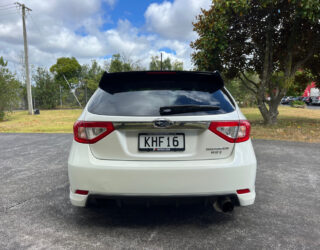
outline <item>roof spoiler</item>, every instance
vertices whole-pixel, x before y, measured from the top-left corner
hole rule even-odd
[[[99,87],[109,93],[112,94],[120,92],[125,92],[129,90],[133,90],[137,91],[142,90],[165,90],[169,89],[194,90],[209,92],[214,92],[224,87],[223,79],[218,71],[210,72],[188,71],[133,71],[129,72],[109,73],[105,72],[100,80]]]

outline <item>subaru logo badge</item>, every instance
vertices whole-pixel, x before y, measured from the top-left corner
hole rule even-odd
[[[173,122],[170,121],[165,119],[157,119],[159,120],[155,120],[154,123],[154,127],[159,128],[167,128],[173,125]]]

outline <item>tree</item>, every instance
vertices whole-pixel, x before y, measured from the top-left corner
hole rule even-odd
[[[151,61],[149,65],[149,70],[155,70],[153,71],[160,70],[161,70],[161,61],[160,61],[158,56],[152,56]],[[163,68],[164,70],[164,67]]]
[[[113,72],[122,72],[123,70],[123,62],[121,60],[120,54],[114,54],[112,57],[112,58],[108,72],[112,73]],[[126,65],[126,69],[128,69],[128,65]]]
[[[124,56],[122,56],[119,54],[114,54],[112,57],[110,65],[107,65],[107,70],[109,73],[118,72],[136,71],[140,71],[144,69],[143,68],[139,63],[140,62],[132,62],[131,60]]]
[[[276,123],[278,114],[278,107],[282,98],[295,81],[298,70],[312,71],[314,76],[319,75],[319,68],[313,65],[319,65],[320,43],[320,5],[318,0],[227,0],[223,1],[213,0],[213,4],[208,11],[204,10],[197,18],[197,22],[192,25],[200,37],[190,45],[196,50],[191,56],[199,70],[220,70],[230,79],[238,77],[246,88],[254,94],[265,123],[270,124]],[[254,81],[249,79],[248,75],[257,73],[258,79]]]
[[[51,109],[56,107],[59,101],[59,85],[53,78],[50,74],[47,69],[39,67],[38,67],[34,75],[33,76],[33,80],[35,83],[34,91],[34,95],[36,102],[36,106],[42,108],[47,109]]]
[[[315,81],[317,84],[319,88],[320,86],[320,54],[314,54],[312,58],[306,62],[306,66],[305,69],[302,73],[300,79],[304,79],[301,77],[304,77],[307,82],[310,83],[311,81]]]
[[[2,121],[3,120],[5,115],[5,111],[11,111],[13,107],[18,104],[17,103],[19,98],[20,83],[15,78],[14,74],[11,73],[7,67],[7,63],[8,62],[4,61],[3,57],[0,57],[0,121]]]
[[[236,78],[230,80],[228,79],[227,78],[226,84],[228,88],[228,89],[239,105],[244,107],[253,106],[256,104],[256,100],[254,94],[251,92],[244,89],[240,79]],[[257,75],[248,76],[250,77],[250,79],[255,79]]]
[[[182,71],[183,69],[183,62],[177,60],[173,62],[173,70],[178,71]]]
[[[91,97],[94,92],[98,87],[101,78],[104,71],[101,66],[100,67],[96,60],[92,60],[91,65],[82,65],[81,68],[81,75],[80,79],[81,83],[80,89],[81,89],[83,93],[79,98],[82,103],[85,104],[87,100]]]
[[[149,69],[152,70],[156,71],[159,70],[172,70],[176,71],[179,70],[183,70],[183,62],[181,62],[177,60],[172,63],[171,62],[170,58],[166,58],[162,63],[162,69],[161,66],[161,61],[158,56],[152,56],[151,61],[149,65]]]
[[[66,99],[68,103],[72,105],[75,104],[71,101],[76,101],[76,102],[81,108],[81,103],[80,103],[76,94],[76,90],[79,86],[80,75],[81,71],[81,66],[78,62],[74,57],[70,58],[66,57],[62,57],[57,59],[57,63],[53,65],[50,67],[50,71],[54,74],[54,79],[61,87],[62,85],[62,92],[64,92],[63,89],[65,89],[70,90],[73,96],[74,97],[70,98],[71,96],[64,93],[62,94],[62,98],[64,101],[64,104]]]
[[[53,65],[50,67],[50,71],[54,74],[55,78],[56,81],[63,87],[67,89],[69,89],[69,87],[65,79],[69,82],[71,86],[70,85],[71,88],[78,84],[81,70],[81,66],[78,62],[74,57],[70,58],[66,57],[62,57],[57,59],[57,63]]]

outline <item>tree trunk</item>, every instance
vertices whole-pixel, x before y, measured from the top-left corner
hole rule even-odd
[[[266,124],[273,125],[277,123],[277,118],[279,114],[278,109],[279,103],[273,102],[272,101],[269,105],[269,119],[266,121],[265,122]]]
[[[273,125],[277,123],[277,118],[279,114],[278,109],[281,100],[284,95],[284,91],[282,91],[277,95],[273,96],[267,104],[267,100],[264,97],[266,93],[261,88],[260,91],[257,95],[257,99],[258,107],[263,118],[265,124],[269,125]]]
[[[270,109],[268,109],[265,103],[260,103],[259,99],[258,102],[258,107],[266,125],[273,125],[277,123],[277,118],[279,113],[278,110],[278,105],[280,104],[270,103],[269,108]]]

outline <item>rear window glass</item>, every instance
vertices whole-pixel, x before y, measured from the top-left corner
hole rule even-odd
[[[93,95],[88,107],[88,111],[94,114],[114,116],[160,116],[160,109],[164,107],[186,105],[207,105],[218,106],[220,109],[214,110],[181,113],[170,115],[173,116],[207,115],[230,113],[235,110],[235,109],[228,97],[221,89],[217,90],[213,93],[199,89],[190,90],[176,89],[139,89],[139,90],[132,88],[125,91],[114,93],[110,93],[100,88],[98,88],[94,95]]]

